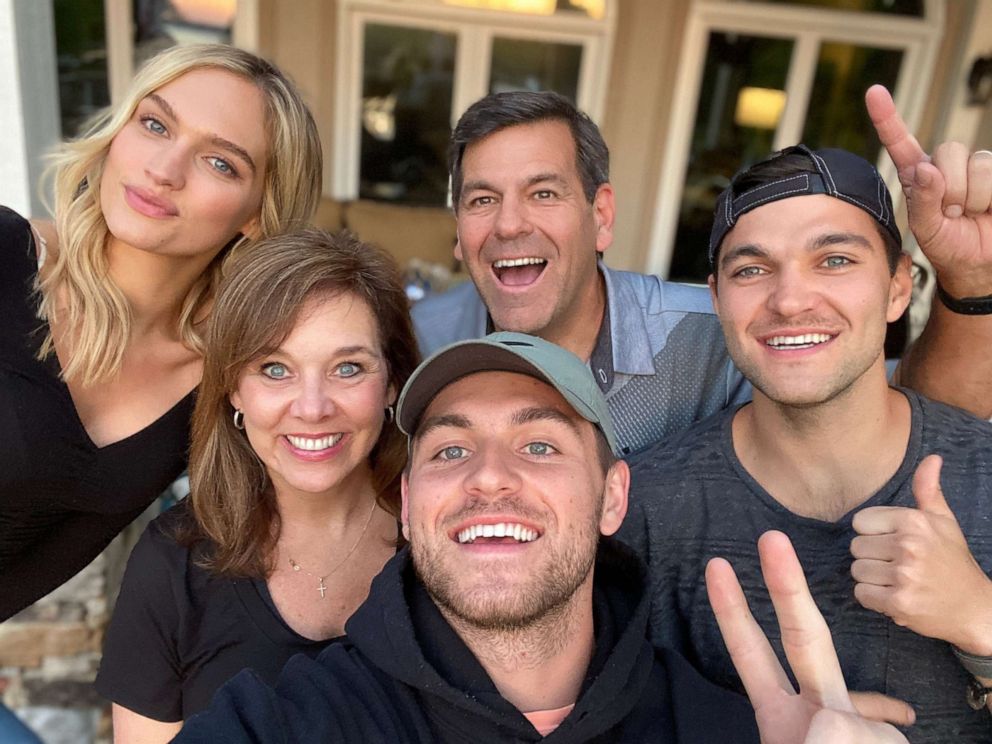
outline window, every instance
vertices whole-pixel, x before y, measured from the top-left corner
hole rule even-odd
[[[871,83],[881,83],[893,91],[895,102],[912,129],[918,121],[941,32],[942,6],[932,0],[802,0],[795,2],[713,2],[697,0],[690,13],[675,98],[688,103],[674,110],[649,251],[648,270],[677,280],[703,281],[708,273],[706,254],[715,198],[738,169],[800,140],[813,147],[844,147],[882,165],[879,169],[895,195],[899,192],[894,170],[887,160],[880,160],[881,148],[863,105],[863,93]]]
[[[161,50],[177,44],[202,43],[234,43],[249,50],[257,48],[257,0],[55,0],[54,7],[60,100],[63,137],[77,135],[80,126],[93,114],[123,94],[138,67]]]
[[[605,96],[613,18],[605,0],[340,0],[338,24],[338,76],[333,167],[333,195],[340,200],[363,198],[405,203],[444,206],[447,202],[446,148],[453,123],[471,103],[490,92],[509,90],[554,90],[568,97],[596,119]]]

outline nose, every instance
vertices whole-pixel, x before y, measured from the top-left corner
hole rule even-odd
[[[311,422],[318,422],[333,415],[336,409],[331,382],[324,377],[316,376],[303,376],[296,388],[296,394],[292,401],[290,411],[292,415],[304,421]]]
[[[510,461],[512,454],[505,447],[494,445],[480,445],[470,461],[470,470],[465,480],[465,488],[471,494],[483,497],[492,497],[514,493],[521,487],[518,469],[513,467]]]
[[[146,174],[152,181],[158,185],[175,189],[181,189],[185,182],[185,172],[189,159],[189,155],[181,145],[175,142],[164,142],[147,161],[145,169]]]
[[[526,206],[520,199],[512,196],[504,196],[500,203],[499,210],[496,217],[495,232],[496,236],[502,240],[512,240],[528,234],[532,231],[532,228]]]
[[[767,299],[767,305],[770,310],[782,317],[793,317],[811,310],[816,303],[817,294],[815,286],[811,280],[800,268],[791,266],[781,266],[776,273],[773,285]]]

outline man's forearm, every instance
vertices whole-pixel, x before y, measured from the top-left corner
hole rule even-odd
[[[934,295],[930,316],[924,331],[904,356],[896,374],[898,383],[934,399],[963,408],[982,418],[992,418],[992,315],[965,315],[952,312]]]

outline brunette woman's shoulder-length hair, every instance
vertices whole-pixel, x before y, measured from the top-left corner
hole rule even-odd
[[[316,229],[306,229],[260,241],[249,251],[232,259],[219,289],[206,336],[204,372],[193,415],[190,472],[192,523],[177,538],[187,545],[206,539],[207,549],[197,551],[202,565],[219,574],[262,578],[271,571],[270,556],[279,532],[279,518],[268,474],[243,433],[234,426],[229,395],[237,389],[240,376],[248,364],[278,347],[291,332],[306,301],[317,294],[349,294],[366,302],[375,319],[391,385],[399,392],[420,361],[406,297],[395,260],[384,251],[345,233],[332,234]],[[392,422],[386,422],[369,458],[379,505],[394,516],[399,516],[400,477],[407,459],[406,438]]]
[[[96,114],[78,138],[61,144],[49,158],[54,190],[54,210],[59,241],[53,264],[35,286],[40,297],[39,317],[50,322],[57,319],[74,332],[76,339],[62,369],[62,377],[88,384],[110,378],[119,371],[131,331],[131,309],[124,295],[109,278],[105,247],[109,231],[100,206],[100,187],[106,159],[113,139],[132,118],[140,102],[156,90],[193,70],[220,69],[249,81],[261,92],[266,120],[258,123],[264,128],[268,148],[257,237],[265,237],[306,225],[316,209],[321,193],[322,153],[317,126],[299,90],[278,68],[255,54],[227,45],[201,44],[169,48],[149,60],[135,77],[122,101]],[[250,250],[252,240],[248,236],[234,235],[191,289],[183,303],[178,331],[186,346],[202,353],[203,347],[199,323],[213,298],[226,259],[235,252]],[[41,358],[55,352],[50,332],[38,352]]]

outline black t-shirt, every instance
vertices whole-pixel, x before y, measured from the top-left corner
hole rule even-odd
[[[207,707],[216,689],[241,670],[249,667],[270,683],[274,683],[286,661],[298,652],[314,657],[334,640],[310,641],[292,630],[278,614],[260,581],[219,577],[196,565],[197,545],[191,550],[179,545],[173,537],[178,521],[189,519],[185,504],[180,504],[154,520],[140,539],[129,560],[117,605],[106,635],[103,658],[95,684],[99,694],[139,714],[160,721],[180,721]]]
[[[0,453],[0,622],[64,583],[91,562],[123,528],[138,515],[184,470],[194,393],[189,393],[151,425],[120,441],[99,448],[91,439],[81,422],[54,354],[41,361],[36,358],[46,327],[37,316],[37,297],[32,293],[38,258],[29,222],[8,209],[0,208]]]

